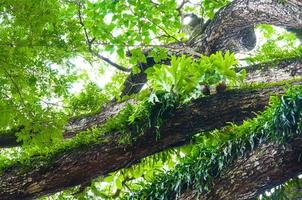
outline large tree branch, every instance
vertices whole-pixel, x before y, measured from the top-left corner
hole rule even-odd
[[[206,200],[233,200],[231,199],[244,200],[253,199],[264,192],[265,190],[270,189],[282,183],[291,178],[294,178],[302,172],[302,163],[301,159],[302,145],[302,137],[298,136],[292,141],[285,145],[275,143],[263,144],[259,146],[256,150],[241,158],[235,161],[222,173],[221,177],[216,178],[213,183],[208,194],[202,194],[199,199]],[[191,200],[196,199],[197,191],[188,191],[182,195],[179,199],[184,200]]]
[[[218,50],[227,50],[234,37],[242,30],[246,28],[257,24],[262,23],[291,28],[302,29],[302,2],[298,0],[288,0],[283,3],[277,0],[236,0],[216,14],[215,18],[209,24],[204,33],[189,44],[193,48],[198,52],[210,54]]]
[[[245,68],[247,72],[246,82],[253,83],[258,82],[256,83],[263,82],[275,82],[283,80],[287,80],[292,78],[295,77],[301,77],[302,75],[302,59],[298,57],[299,58],[286,59],[280,60],[279,59],[278,64],[273,64],[277,62],[276,61],[257,64],[247,66]]]
[[[302,61],[299,59],[292,59],[290,60],[286,59],[280,61],[279,65],[274,62],[270,63],[266,63],[251,65],[245,68],[248,73],[246,79],[247,83],[256,82],[276,82],[289,79],[296,77],[302,76]],[[119,103],[117,102],[112,102],[105,106],[102,111],[94,115],[90,116],[85,116],[71,119],[65,128],[64,134],[64,138],[70,138],[80,132],[88,129],[94,127],[99,126],[105,123],[109,118],[113,117],[121,111],[127,103],[134,103],[134,100],[127,100],[129,101]],[[22,127],[17,128],[19,129],[14,129],[4,134],[0,134],[0,147],[11,147],[16,146],[21,144],[16,142],[16,138],[15,134],[20,131]],[[134,92],[135,89],[139,91],[137,87],[142,87],[144,84],[133,88],[129,86],[128,92]],[[138,78],[147,77],[138,75]],[[143,64],[142,67],[146,67]]]
[[[8,169],[0,176],[0,195],[2,199],[18,199],[30,198],[59,191],[67,187],[74,186],[89,181],[90,179],[99,175],[105,175],[110,172],[129,166],[138,161],[142,158],[170,147],[186,143],[193,134],[200,131],[207,131],[224,126],[229,122],[239,123],[243,120],[249,117],[253,117],[255,112],[263,110],[268,103],[269,99],[271,93],[280,94],[284,92],[283,86],[273,86],[261,89],[253,89],[235,90],[202,98],[195,101],[188,105],[178,108],[170,113],[169,120],[164,123],[160,129],[161,134],[160,139],[156,139],[156,135],[153,129],[147,130],[133,145],[119,144],[119,138],[121,137],[118,133],[114,133],[104,136],[106,139],[100,143],[69,149],[54,156],[51,163],[40,162],[32,164],[31,170],[22,170],[22,166],[15,166]],[[297,82],[294,84],[301,84],[301,82]]]

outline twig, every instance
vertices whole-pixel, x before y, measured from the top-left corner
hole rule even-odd
[[[176,10],[181,11],[182,7],[183,8],[185,4],[189,2],[188,0],[183,0],[181,4],[176,8]]]
[[[98,57],[99,58],[117,69],[121,71],[127,72],[131,72],[131,70],[132,69],[126,68],[112,61],[108,58],[105,57],[98,53],[93,51],[92,49],[92,45],[96,38],[89,39],[88,31],[87,30],[84,23],[81,12],[82,6],[80,2],[78,2],[78,16],[80,21],[80,25],[81,25],[84,31],[84,33],[87,46],[88,44],[88,49],[91,54]]]
[[[24,101],[23,97],[21,93],[21,90],[18,85],[13,78],[9,72],[4,68],[3,69],[4,73],[7,75],[13,84],[21,100],[22,105],[25,107],[26,107],[25,103],[25,99]]]

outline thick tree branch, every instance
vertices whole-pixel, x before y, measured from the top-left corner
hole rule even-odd
[[[210,188],[210,193],[201,195],[199,199],[206,200],[234,200],[232,199],[242,200],[255,199],[258,195],[262,194],[265,190],[270,189],[282,183],[291,178],[294,178],[302,172],[302,163],[301,159],[302,145],[302,137],[300,136],[285,145],[275,143],[263,144],[254,151],[244,157],[237,160],[224,171],[221,177],[215,179],[214,182]],[[196,199],[197,191],[188,191],[179,198],[181,200],[191,200]]]
[[[260,64],[251,65],[245,68],[248,73],[246,79],[247,83],[256,82],[276,82],[302,76],[302,62],[300,59],[296,59],[288,60],[286,59],[277,64],[274,62],[270,63]],[[75,118],[71,119],[66,126],[64,133],[64,138],[70,138],[80,132],[88,129],[94,127],[99,126],[105,123],[107,119],[113,117],[128,103],[134,103],[133,99],[128,101],[119,103],[117,102],[112,102],[105,106],[101,112],[97,114],[91,116],[87,116]],[[19,129],[16,130],[12,130],[5,134],[0,134],[0,147],[10,147],[20,145],[20,144],[16,142],[16,138],[15,134],[21,130]],[[123,97],[129,93],[137,92],[143,87],[143,83],[146,78],[147,77],[143,76],[142,77],[140,73],[135,76],[131,78],[138,78],[134,80],[129,80],[129,82],[138,81],[137,79],[141,78],[145,78],[141,80],[142,84],[140,85],[133,86],[129,83],[127,83],[129,89],[122,92]],[[146,65],[142,65],[142,67],[146,67]]]
[[[164,123],[160,129],[161,135],[157,141],[154,129],[146,130],[145,134],[139,138],[133,145],[123,145],[118,142],[121,136],[117,133],[113,133],[105,136],[106,140],[102,143],[94,144],[80,148],[70,149],[57,155],[53,158],[51,164],[41,163],[33,164],[31,171],[21,170],[22,166],[17,166],[6,170],[0,177],[0,195],[3,200],[8,199],[20,199],[31,198],[59,191],[67,187],[74,186],[90,180],[90,179],[99,175],[104,175],[110,172],[129,166],[138,161],[142,158],[170,147],[186,143],[193,134],[200,131],[207,131],[225,126],[227,122],[239,123],[243,120],[249,117],[253,117],[255,112],[263,110],[268,103],[269,99],[271,93],[280,94],[284,93],[283,86],[274,86],[262,89],[255,89],[235,90],[220,94],[213,95],[203,98],[197,100],[188,105],[178,108],[171,113],[169,120]],[[301,84],[301,82],[297,82],[294,84]]]
[[[279,60],[277,65],[275,61],[250,65],[244,68],[247,72],[246,82],[252,83],[267,82],[274,82],[291,79],[291,78],[296,77],[301,77],[302,75],[302,62],[301,58],[294,58],[290,59],[287,59]]]
[[[215,18],[210,22],[203,35],[202,35],[194,41],[188,44],[198,52],[208,54],[210,54],[218,50],[227,50],[234,37],[239,32],[247,27],[253,26],[260,23],[270,24],[278,26],[298,29],[302,29],[302,2],[299,0],[288,0],[283,3],[277,0],[236,0],[216,14]]]

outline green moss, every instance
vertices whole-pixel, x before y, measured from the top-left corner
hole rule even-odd
[[[78,134],[73,138],[49,147],[31,146],[27,150],[27,148],[16,157],[11,159],[4,155],[0,155],[0,172],[3,172],[12,168],[17,168],[25,171],[42,165],[46,167],[50,165],[57,158],[68,151],[77,151],[85,148],[89,148],[93,145],[108,142],[108,139],[104,139],[103,135],[118,132],[120,135],[120,143],[130,143],[134,142],[138,136],[142,135],[144,130],[154,127],[157,131],[160,126],[166,113],[176,105],[174,97],[165,93],[156,95],[156,101],[152,98],[146,99],[137,105],[127,104],[125,108],[115,117],[107,120],[107,121],[103,126],[84,131]]]
[[[287,79],[289,80],[284,80],[276,82],[268,82],[254,83],[243,85],[241,88],[241,90],[247,90],[258,89],[262,89],[266,88],[271,87],[286,86],[287,87],[296,82],[302,81],[302,78],[300,77],[295,77],[297,78]]]
[[[143,134],[146,129],[154,127],[158,138],[160,136],[158,131],[160,126],[165,118],[167,113],[179,104],[175,97],[168,93],[162,93],[157,95],[151,94],[149,98],[142,101],[137,105],[128,104],[117,116],[108,120],[103,126],[84,131],[78,134],[73,138],[49,147],[45,147],[33,146],[23,151],[17,156],[11,159],[4,155],[0,155],[0,172],[3,172],[12,168],[20,168],[25,170],[29,170],[38,166],[49,166],[54,160],[67,151],[75,151],[91,147],[92,145],[109,142],[103,136],[108,133],[119,132],[120,136],[120,143],[131,143],[135,142],[136,138]],[[289,83],[284,81],[276,83],[252,85],[253,86],[247,86],[239,90],[238,91],[251,89],[264,88],[270,86],[279,86]],[[297,79],[292,80],[288,82],[290,83],[298,80]]]
[[[261,144],[267,142],[273,142],[284,143],[302,133],[302,85],[292,87],[282,98],[276,97],[271,99],[271,107],[253,119],[246,121],[240,126],[232,126],[224,128],[222,131],[214,131],[206,135],[202,134],[196,138],[197,142],[191,154],[187,156],[185,160],[179,164],[172,170],[168,172],[163,171],[160,175],[154,177],[152,181],[147,183],[142,183],[141,189],[136,191],[128,196],[124,196],[124,199],[134,199],[173,199],[183,191],[188,188],[195,189],[200,192],[208,191],[213,180],[220,175],[223,169],[235,159],[251,151]]]

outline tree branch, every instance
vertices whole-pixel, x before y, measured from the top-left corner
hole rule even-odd
[[[256,64],[245,67],[248,73],[246,79],[247,83],[262,82],[276,82],[302,76],[302,63],[301,59],[296,59],[279,61],[279,64],[274,63],[276,62],[261,64]],[[64,133],[64,138],[70,138],[82,131],[104,124],[109,118],[113,117],[121,111],[127,103],[134,103],[134,99],[128,101],[119,103],[117,102],[112,102],[105,106],[101,112],[91,116],[87,116],[70,119],[68,124],[66,125]],[[125,82],[126,86],[123,91],[122,96],[124,96],[128,94],[132,94],[139,91],[143,86],[147,76],[142,76],[141,73],[129,77],[133,78]],[[2,135],[0,131],[0,147],[10,147],[20,145],[20,144],[16,142],[16,138],[15,134],[21,130],[17,129],[19,131],[12,130]],[[139,83],[137,85],[133,85],[133,82]],[[142,65],[143,68],[148,65]]]
[[[195,49],[196,51],[201,53],[210,54],[221,49],[223,51],[228,49],[227,47],[232,43],[233,37],[237,37],[235,34],[246,28],[261,23],[271,24],[277,26],[285,27],[289,28],[302,29],[302,19],[301,15],[302,11],[302,2],[298,0],[287,0],[284,4],[277,0],[240,0],[234,1],[229,5],[218,12],[213,20],[208,25],[204,33],[197,38],[188,45]]]
[[[256,0],[237,0],[218,12],[215,17],[207,26],[204,32],[198,36],[194,37],[194,40],[184,43],[176,43],[170,44],[170,47],[166,47],[170,55],[178,55],[183,54],[195,57],[197,57],[201,54],[205,54],[208,55],[219,50],[224,51],[229,50],[238,51],[242,45],[242,43],[255,43],[254,39],[249,42],[247,37],[252,33],[246,30],[253,28],[255,24],[265,23],[279,26],[283,26],[298,29],[302,29],[302,17],[298,13],[302,13],[302,3],[297,0],[288,0],[284,5],[277,0],[266,0],[262,1]],[[146,74],[142,72],[138,74],[130,74],[126,80],[125,84],[125,88],[122,94],[130,95],[133,93],[138,93],[146,81]],[[154,66],[154,61],[150,61],[154,58],[147,58],[150,60],[144,68],[145,69]],[[130,86],[133,89],[129,89],[129,83],[130,83],[136,87]],[[247,46],[247,50],[252,47]]]
[[[8,199],[23,199],[36,197],[45,194],[51,193],[86,182],[99,175],[105,175],[111,172],[131,165],[144,157],[168,148],[186,143],[194,133],[201,131],[207,131],[224,126],[229,122],[238,123],[249,117],[253,117],[255,112],[262,111],[268,103],[271,93],[280,94],[284,93],[283,86],[274,86],[261,89],[255,89],[235,90],[226,92],[222,94],[218,94],[199,99],[186,106],[180,107],[173,111],[169,117],[169,120],[164,123],[160,129],[161,134],[160,139],[156,139],[156,135],[153,129],[146,130],[144,135],[139,138],[134,144],[119,144],[120,134],[114,133],[104,136],[104,142],[87,145],[85,147],[69,149],[64,152],[58,153],[51,158],[52,162],[48,163],[43,162],[33,163],[31,171],[22,170],[22,165],[15,166],[6,170],[0,176],[0,195],[3,200]],[[296,82],[295,84],[301,84],[301,82]]]
[[[124,72],[131,72],[131,69],[127,68],[124,67],[120,65],[115,63],[108,58],[105,57],[98,53],[93,51],[92,46],[92,45],[95,40],[95,38],[89,39],[89,35],[84,23],[81,11],[82,7],[82,5],[79,1],[78,4],[78,17],[81,25],[84,31],[84,32],[86,43],[88,47],[88,51],[93,55],[104,61],[117,69]]]
[[[254,199],[267,190],[279,185],[289,179],[295,177],[302,172],[302,162],[300,157],[302,150],[302,137],[300,136],[285,145],[275,143],[263,144],[255,150],[244,157],[238,159],[226,169],[220,177],[216,178],[210,188],[210,192],[206,194],[201,194],[199,200],[231,200],[235,199],[242,200]],[[191,200],[196,199],[197,191],[188,191],[181,196],[178,200]]]

